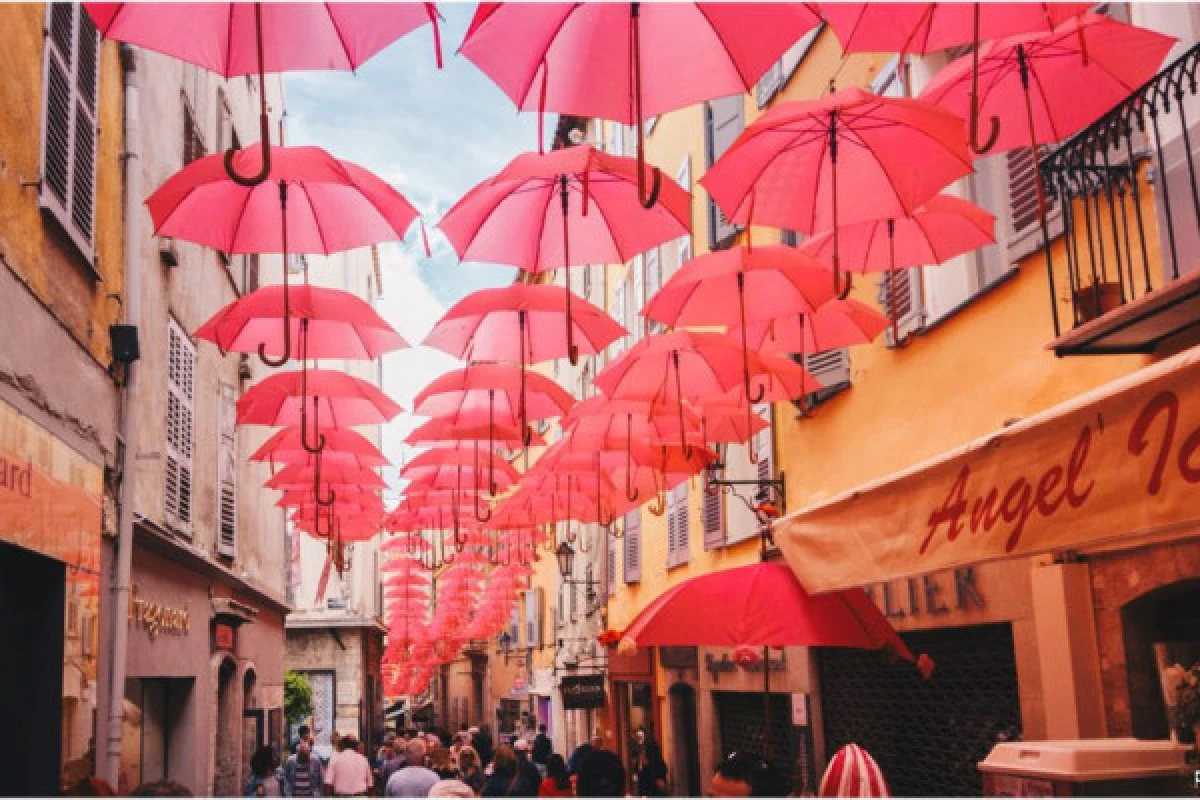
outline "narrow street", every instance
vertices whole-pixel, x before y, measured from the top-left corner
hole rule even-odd
[[[1200,3],[690,3],[0,2],[0,383],[0,752],[8,756],[0,796],[764,797],[1197,796],[1200,776]]]

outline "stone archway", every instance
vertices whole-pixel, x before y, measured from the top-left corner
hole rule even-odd
[[[1162,586],[1141,595],[1122,606],[1120,613],[1122,626],[1127,688],[1129,693],[1132,734],[1138,738],[1165,739],[1170,732],[1159,668],[1176,663],[1188,668],[1200,662],[1200,578],[1191,578]]]
[[[238,664],[232,656],[219,656],[215,668],[215,718],[213,730],[215,740],[212,791],[215,796],[240,796],[242,787],[239,783],[240,763],[241,717],[243,690],[238,681]]]
[[[253,663],[248,663],[243,667],[241,684],[242,694],[240,729],[241,741],[239,771],[239,787],[245,784],[252,772],[251,761],[255,752],[261,744],[265,744],[265,717],[258,698],[257,672]]]

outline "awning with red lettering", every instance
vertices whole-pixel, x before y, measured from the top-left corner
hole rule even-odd
[[[1200,528],[1200,352],[1193,350],[1147,367],[931,460],[786,516],[776,523],[774,534],[784,556],[805,587],[814,592],[857,586],[1002,558],[1081,548],[1121,539]]]

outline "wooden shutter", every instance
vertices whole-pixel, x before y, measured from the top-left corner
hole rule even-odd
[[[217,554],[234,559],[237,554],[237,464],[236,391],[232,385],[221,384],[218,417],[218,523]]]
[[[702,508],[704,531],[704,548],[708,550],[718,548],[724,545],[726,540],[724,510],[724,502],[723,491],[703,491],[703,504]]]
[[[646,252],[644,257],[645,273],[645,286],[644,290],[647,302],[660,290],[663,280],[662,257],[660,249],[656,247]],[[660,322],[654,322],[646,321],[647,327],[651,333],[661,332],[666,327]]]
[[[774,477],[773,464],[773,437],[771,404],[764,403],[754,406],[754,412],[767,422],[767,427],[755,434],[751,443],[757,459],[757,479],[762,480],[767,480]]]
[[[508,632],[510,638],[509,645],[509,649],[519,647],[521,630],[520,621],[520,609],[519,604],[514,603],[509,617]]]
[[[178,532],[190,536],[192,523],[192,486],[194,370],[195,354],[194,345],[177,323],[172,319],[168,325],[168,368],[164,512],[167,525]]]
[[[692,205],[689,201],[688,208],[687,231],[677,242],[676,250],[677,258],[675,263],[670,271],[665,272],[664,279],[669,279],[674,271],[690,260],[692,253]],[[693,191],[690,158],[690,154],[684,154],[680,165],[676,172],[676,181],[690,197]]]
[[[541,647],[543,643],[542,632],[542,618],[543,588],[535,587],[525,592],[525,614],[526,632],[525,647]]]
[[[820,383],[820,388],[808,393],[805,399],[809,404],[819,403],[847,386],[851,382],[849,352],[848,347],[804,355],[804,364],[809,373]]]
[[[707,165],[711,167],[738,137],[744,126],[744,95],[737,95],[710,101],[705,106]],[[729,221],[724,213],[710,197],[708,203],[709,243],[711,249],[718,249],[730,245],[739,228]]]
[[[641,582],[641,570],[640,509],[634,509],[624,514],[624,581],[628,584]]]
[[[690,556],[689,535],[688,482],[685,481],[669,491],[667,499],[668,509],[668,567],[674,567],[687,562]]]
[[[879,303],[886,317],[897,320],[896,328],[902,341],[908,334],[921,329],[923,320],[923,305],[920,290],[920,267],[908,269],[889,270],[882,273],[879,286]],[[895,346],[897,342],[893,330],[890,326],[884,334],[888,346]]]
[[[1029,148],[1019,148],[1008,152],[1005,156],[1008,176],[1008,205],[1011,238],[1017,238],[1041,226],[1037,201],[1037,167],[1035,158]],[[1054,208],[1053,197],[1046,195],[1047,215]],[[1039,158],[1049,152],[1045,146],[1038,149]]]
[[[94,256],[94,220],[97,118],[99,36],[91,20],[80,4],[48,3],[44,55],[42,178],[39,203],[63,229],[91,266]]]
[[[607,149],[610,154],[617,155],[623,155],[624,151],[624,126],[614,122],[610,122],[607,126]]]
[[[634,344],[644,336],[644,320],[639,313],[644,309],[646,296],[645,281],[645,260],[642,255],[637,255],[631,263],[629,269],[629,282],[630,286],[626,298],[626,310],[627,316],[625,324],[630,333]]]
[[[612,314],[616,321],[624,327],[627,323],[626,314],[626,289],[627,285],[625,281],[621,281],[615,286],[613,295]],[[623,353],[627,337],[622,335],[611,346],[612,355],[614,359]]]
[[[617,540],[613,537],[606,534],[605,537],[607,544],[607,556],[605,580],[606,593],[609,597],[615,595],[617,582],[616,574],[617,556]]]

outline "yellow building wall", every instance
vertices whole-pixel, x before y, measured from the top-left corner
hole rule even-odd
[[[0,41],[4,42],[5,78],[0,83],[0,258],[103,366],[110,362],[108,326],[119,319],[120,305],[108,296],[121,297],[123,269],[123,190],[121,153],[123,132],[122,78],[117,43],[103,40],[100,47],[97,108],[99,137],[96,159],[96,185],[94,235],[96,281],[82,256],[39,207],[37,183],[41,172],[42,112],[46,4],[7,4],[0,8]]]

